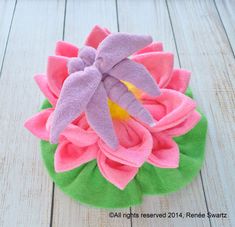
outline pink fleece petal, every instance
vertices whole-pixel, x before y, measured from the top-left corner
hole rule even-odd
[[[77,57],[78,55],[78,48],[74,45],[67,42],[62,41],[58,41],[56,44],[55,54],[58,55],[68,57]]]
[[[49,132],[46,127],[47,121],[49,117],[53,111],[53,109],[51,108],[44,110],[38,113],[32,117],[27,120],[24,124],[25,127],[33,134],[39,138],[45,140],[49,141]]]
[[[170,129],[180,124],[184,121],[192,114],[196,107],[196,103],[190,98],[179,92],[173,90],[167,89],[161,89],[161,95],[155,98],[152,98],[148,96],[143,96],[142,101],[144,102],[144,106],[149,110],[153,117],[156,121],[156,126],[152,128],[148,129],[155,132],[165,131],[164,130]]]
[[[73,143],[75,145],[82,147],[89,146],[93,144],[98,140],[98,136],[97,135],[94,131],[89,128],[86,130],[81,127],[79,127],[79,123],[78,121],[77,125],[71,124],[63,131],[62,136],[66,137],[66,139]],[[85,118],[84,115],[83,118]]]
[[[185,92],[188,86],[190,79],[191,72],[188,71],[183,69],[174,69],[172,74],[171,79],[167,85],[166,88],[176,90],[182,93],[186,93]]]
[[[59,56],[49,56],[48,58],[47,73],[48,85],[52,92],[58,96],[59,96],[64,80],[67,78],[68,74],[67,63],[68,59],[67,57]]]
[[[65,140],[61,140],[56,150],[54,163],[56,172],[62,172],[71,170],[75,168],[96,158],[98,149],[97,145],[94,145],[86,147],[80,147],[75,145],[69,141]]]
[[[193,111],[183,122],[178,125],[175,126],[175,127],[168,129],[164,131],[161,132],[164,133],[164,134],[172,137],[179,136],[183,135],[190,131],[191,129],[195,127],[198,122],[200,121],[201,117],[201,116],[197,111]]]
[[[101,28],[100,26],[96,25],[92,30],[86,39],[85,44],[86,45],[90,46],[96,49],[97,49],[98,45],[99,47],[100,42],[104,40],[110,33],[107,28]]]
[[[152,152],[149,157],[148,160],[148,162],[157,167],[162,168],[177,168],[179,165],[179,149],[177,143],[173,141],[173,139],[169,137],[159,134],[154,134],[153,137],[154,144]]]
[[[150,52],[148,53],[137,55],[132,56],[132,60],[144,65],[146,68],[155,79],[160,88],[164,88],[168,83],[170,81],[173,68],[173,55],[172,53],[160,52]]]
[[[122,164],[109,159],[109,158],[105,156],[102,152],[99,152],[97,159],[98,166],[101,173],[109,182],[113,184],[120,189],[123,190],[126,186],[134,177],[137,173],[138,172],[138,168]]]
[[[98,144],[102,152],[110,159],[117,162],[127,165],[135,167],[140,167],[146,160],[151,152],[152,148],[152,137],[148,130],[136,121],[131,119],[127,121],[114,121],[114,126],[116,130],[117,135],[120,144],[118,148],[114,150],[107,146],[104,142],[100,140]]]
[[[42,92],[52,105],[55,106],[55,105],[57,101],[58,97],[57,98],[50,89],[48,85],[47,77],[44,75],[35,75],[34,78],[35,81],[39,87]]]
[[[163,51],[163,43],[159,42],[154,42],[144,48],[139,50],[140,51],[135,52],[134,55],[135,55],[151,52],[159,52]]]

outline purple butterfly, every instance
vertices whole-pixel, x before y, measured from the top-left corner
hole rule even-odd
[[[159,87],[144,66],[126,58],[138,50],[145,47],[152,42],[152,38],[148,36],[133,35],[125,33],[116,33],[108,36],[101,42],[97,50],[91,47],[86,46],[79,52],[79,57],[70,59],[68,63],[68,72],[70,74],[64,82],[59,99],[56,105],[52,121],[50,136],[50,141],[57,144],[59,135],[66,127],[70,123],[74,120],[81,114],[85,112],[89,124],[106,143],[113,149],[117,148],[118,142],[114,129],[107,102],[109,98],[120,106],[128,111],[128,113],[140,121],[151,126],[155,125],[154,121],[151,115],[120,80],[126,81],[131,83],[140,89],[152,96],[156,96],[160,94]]]

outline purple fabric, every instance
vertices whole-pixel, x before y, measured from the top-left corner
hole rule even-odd
[[[71,75],[64,82],[58,102],[57,102],[52,121],[50,136],[50,141],[57,144],[59,135],[66,127],[70,123],[78,117],[83,112],[85,112],[90,125],[104,141],[113,149],[117,148],[118,142],[113,127],[107,103],[108,97],[115,102],[127,110],[129,114],[141,121],[151,126],[155,125],[151,114],[141,104],[120,80],[130,82],[147,93],[152,96],[156,96],[160,94],[158,86],[149,73],[141,64],[132,61],[126,58],[135,52],[153,42],[150,36],[144,36],[132,35],[124,33],[118,33],[110,35],[103,40],[96,51],[94,48],[85,46],[80,52],[78,58],[71,58],[68,63],[68,71]]]
[[[154,121],[151,115],[135,97],[127,88],[123,83],[116,79],[111,76],[107,76],[103,81],[105,89],[108,95],[108,97],[123,108],[127,110],[129,114],[133,116],[140,121],[141,121],[148,124],[148,125],[153,126],[155,125]]]

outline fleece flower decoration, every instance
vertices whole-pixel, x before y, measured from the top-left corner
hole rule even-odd
[[[78,117],[84,111],[88,121],[91,126],[104,141],[114,149],[118,147],[118,142],[114,132],[107,101],[108,97],[122,107],[127,109],[128,113],[150,126],[155,124],[151,114],[137,101],[135,97],[120,80],[124,80],[131,83],[141,89],[154,96],[159,95],[159,89],[156,83],[144,66],[126,58],[135,52],[151,43],[152,39],[148,36],[141,36],[122,33],[111,34],[100,43],[97,50],[92,47],[86,46],[80,50],[79,57],[68,60],[68,68],[69,76],[64,82],[58,102],[56,106],[53,118],[51,130],[51,143],[57,143],[59,135],[66,127],[70,123]]]
[[[173,69],[173,54],[163,51],[162,43],[153,42],[150,36],[135,35],[124,33],[112,33],[96,25],[87,38],[84,47],[80,49],[69,43],[60,40],[56,46],[55,56],[48,57],[47,74],[36,75],[34,79],[47,99],[43,104],[40,112],[26,121],[25,127],[35,135],[42,140],[41,145],[43,159],[49,173],[57,185],[65,192],[79,201],[100,207],[125,207],[140,203],[142,194],[161,194],[175,191],[191,181],[198,172],[204,159],[204,148],[207,124],[205,118],[196,108],[196,104],[189,89],[186,91],[190,77],[190,72],[185,69]]]

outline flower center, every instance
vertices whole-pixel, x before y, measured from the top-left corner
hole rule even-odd
[[[110,112],[112,119],[119,120],[127,120],[130,116],[127,111],[117,104],[111,100],[109,98],[108,103],[108,104],[110,111]],[[140,100],[141,92],[141,91],[132,84],[128,82],[124,81],[122,81],[127,87],[129,91],[133,93],[134,94],[136,98]]]

